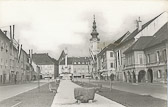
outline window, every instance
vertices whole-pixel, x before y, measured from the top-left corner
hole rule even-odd
[[[80,64],[80,62],[77,63]]]
[[[161,70],[158,70],[157,74],[157,78],[161,78],[162,76]]]
[[[113,57],[113,52],[110,52],[110,57]]]
[[[158,63],[159,61],[160,54],[158,50],[156,54],[157,60]]]
[[[164,61],[167,61],[166,50],[165,48],[162,53],[163,53],[163,57]]]
[[[114,64],[113,63],[110,64],[111,66],[112,69],[114,66]]]
[[[140,54],[138,55],[139,59],[139,64],[143,64],[143,61],[142,54]]]
[[[128,61],[128,65],[131,65],[131,58],[129,54]]]
[[[147,63],[151,62],[150,61],[150,55],[148,53],[147,58]]]
[[[76,64],[76,62],[73,63]]]
[[[3,51],[4,45],[3,41],[1,44],[1,51]]]
[[[164,49],[163,51],[162,49],[159,59],[160,57],[159,61],[162,62],[166,61],[167,60],[166,56],[167,58],[166,53],[166,49]]]

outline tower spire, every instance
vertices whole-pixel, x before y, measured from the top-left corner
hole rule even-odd
[[[100,39],[98,37],[99,34],[96,29],[97,25],[96,27],[95,15],[93,15],[93,20],[94,18],[92,29],[93,27],[91,35],[93,37],[89,40],[93,41],[91,40],[96,39],[98,42]]]

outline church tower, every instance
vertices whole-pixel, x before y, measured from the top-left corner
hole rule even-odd
[[[96,27],[95,15],[94,14],[94,19],[92,28],[93,28],[91,35],[92,37],[90,40],[90,50],[92,51],[93,55],[97,55],[99,51],[98,46],[98,44],[100,40],[98,37],[99,33],[97,32]]]

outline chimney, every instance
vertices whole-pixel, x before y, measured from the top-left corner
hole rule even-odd
[[[11,42],[13,40],[12,35],[12,29],[10,25],[10,36]]]
[[[142,22],[140,18],[140,16],[137,21],[137,26],[139,32],[142,28]]]
[[[7,35],[7,31],[5,30],[3,31],[5,35]]]
[[[15,29],[15,25],[13,25],[13,38],[14,40],[14,36],[15,32],[14,33]]]
[[[33,54],[33,49],[31,49],[31,59]]]
[[[29,50],[29,59],[30,57],[30,48]]]

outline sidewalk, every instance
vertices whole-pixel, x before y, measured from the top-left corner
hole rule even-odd
[[[38,84],[35,82],[29,82],[31,83],[22,84],[12,85],[4,86],[0,86],[0,101],[2,101],[9,98],[13,97],[22,93],[29,91],[38,87]],[[40,82],[40,86],[41,86],[47,83],[48,82]]]
[[[7,86],[18,85],[27,84],[34,83],[38,82],[38,80],[34,80],[36,81],[18,81],[17,83],[11,82],[13,83],[6,83],[4,84],[0,83],[0,87]],[[39,81],[41,82],[48,82],[49,80],[40,79]]]
[[[77,104],[75,99],[74,96],[74,88],[79,87],[81,87],[73,83],[69,80],[61,80],[60,87],[59,85],[58,92],[54,98],[53,102],[51,107],[77,107],[75,106],[82,107],[124,107],[124,106],[120,104],[110,100],[104,97],[97,94],[95,94],[95,98],[93,103],[83,103]]]

